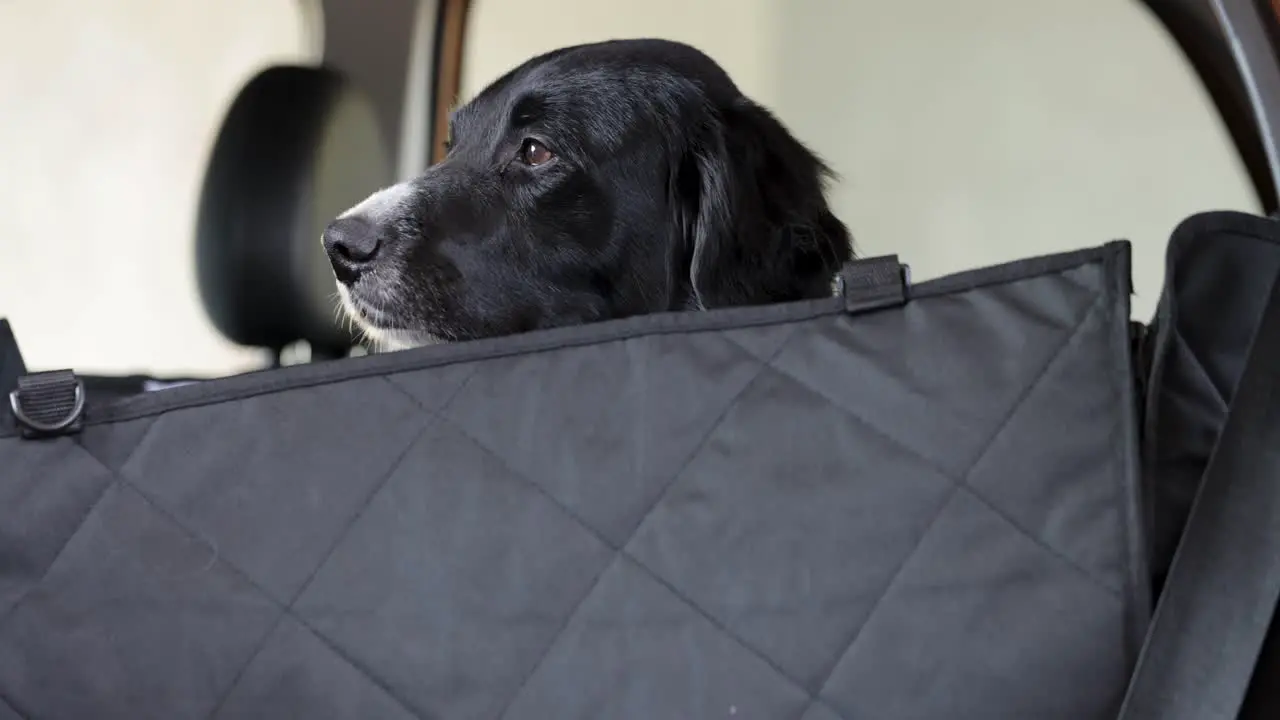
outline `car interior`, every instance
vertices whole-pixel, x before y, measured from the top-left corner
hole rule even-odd
[[[222,106],[197,185],[189,237],[179,238],[200,307],[212,331],[256,362],[218,373],[205,368],[150,368],[142,362],[80,373],[87,394],[95,403],[160,390],[227,374],[345,358],[372,352],[336,310],[332,270],[320,248],[321,233],[330,220],[375,190],[412,176],[442,157],[450,109],[509,63],[505,56],[480,70],[480,58],[520,53],[545,29],[547,44],[563,44],[554,27],[565,13],[605,13],[584,0],[493,2],[486,0],[380,0],[373,9],[366,0],[296,0],[319,50],[307,61],[272,62],[256,70]],[[1232,156],[1220,164],[1238,168],[1245,195],[1232,197],[1264,216],[1280,213],[1280,2],[1253,0],[1111,0],[1146,18],[1184,66],[1189,88],[1203,94]],[[25,337],[37,312],[7,314],[6,295],[0,295],[0,392],[7,396],[21,375],[44,367],[51,353],[28,352]],[[1262,652],[1256,692],[1280,671],[1280,634],[1273,629]],[[791,13],[810,12],[815,27],[839,1],[781,5],[762,25]],[[1029,248],[1008,247],[948,258],[951,264],[984,264],[1004,253],[1030,255]],[[893,246],[890,238],[854,223],[854,238],[866,237],[867,255]],[[1159,287],[1158,250],[1138,258],[1149,290]],[[903,253],[916,271],[941,275],[942,261]],[[928,107],[931,100],[907,86],[893,88],[905,105]],[[1280,717],[1280,692],[1274,700],[1259,695],[1257,717]],[[689,13],[732,14],[733,1],[690,8]],[[918,121],[922,148],[930,127],[949,122],[943,113]],[[843,136],[835,124],[812,132],[828,145]],[[901,208],[928,204],[932,199],[902,190]],[[615,31],[603,22],[578,29],[584,37]],[[1046,226],[1064,223],[1072,211],[1036,218]],[[1072,64],[1087,64],[1091,47],[1086,39]],[[878,181],[864,173],[848,182],[863,188]],[[907,73],[943,74],[946,70],[933,65]],[[920,255],[944,242],[920,240]],[[868,125],[849,121],[849,136]],[[987,231],[976,218],[970,235]],[[1083,130],[1071,142],[1088,142],[1089,133]],[[862,208],[860,199],[846,204],[855,214]],[[116,329],[121,344],[127,343],[128,330]],[[677,32],[679,17],[662,19]],[[22,3],[9,3],[0,13],[10,13]],[[56,287],[57,277],[38,281]],[[938,249],[938,258],[958,249]],[[1053,77],[1043,79],[1051,95]],[[895,167],[887,159],[876,170]]]

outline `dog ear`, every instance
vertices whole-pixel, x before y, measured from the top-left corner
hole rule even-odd
[[[728,106],[709,111],[686,152],[677,183],[686,244],[690,248],[689,277],[693,299],[702,308],[771,303],[830,295],[833,276],[853,254],[848,229],[829,211],[824,188],[832,173],[815,154],[798,141],[768,110],[741,96]]]

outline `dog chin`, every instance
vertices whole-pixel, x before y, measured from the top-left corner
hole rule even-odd
[[[425,332],[376,328],[371,326],[361,325],[366,337],[375,345],[377,352],[382,353],[405,350],[430,345],[441,344],[448,341]]]
[[[444,339],[426,332],[396,328],[383,327],[377,324],[352,296],[350,289],[339,283],[338,288],[341,310],[371,344],[376,352],[391,352],[429,345],[444,343]]]

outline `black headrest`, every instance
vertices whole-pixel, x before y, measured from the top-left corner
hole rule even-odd
[[[305,339],[316,351],[341,352],[355,340],[336,314],[334,278],[320,244],[322,229],[338,214],[394,180],[392,166],[373,105],[350,83],[333,69],[277,66],[266,69],[248,82],[230,107],[209,160],[199,205],[196,239],[197,280],[204,307],[219,332],[238,344],[276,350]]]

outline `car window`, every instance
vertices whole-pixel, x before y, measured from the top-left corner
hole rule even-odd
[[[832,189],[833,208],[850,227],[863,255],[897,252],[920,278],[1028,256],[1129,238],[1135,244],[1135,316],[1149,318],[1163,279],[1163,250],[1172,229],[1184,216],[1207,209],[1261,210],[1242,161],[1207,93],[1169,35],[1142,4],[1115,0],[878,3],[831,0],[653,0],[625,5],[585,0],[474,0],[465,45],[462,92],[465,98],[522,60],[553,47],[613,37],[659,36],[693,43],[717,59],[748,94],[768,106],[843,177]]]
[[[843,176],[831,190],[834,208],[853,230],[862,254],[897,252],[912,265],[917,278],[1124,237],[1135,241],[1136,316],[1147,317],[1162,281],[1163,247],[1174,224],[1191,212],[1220,208],[1260,211],[1237,152],[1201,85],[1163,28],[1137,1],[858,3],[836,0],[654,0],[634,4],[587,0],[472,0],[464,45],[461,94],[464,99],[517,63],[554,47],[612,37],[660,36],[692,42],[720,61],[748,94],[770,107]],[[0,199],[0,315],[11,319],[32,367],[75,366],[85,371],[220,374],[261,365],[261,353],[232,345],[212,329],[195,290],[192,244],[196,204],[207,154],[228,104],[246,80],[269,63],[312,60],[315,40],[300,0],[223,0],[207,3],[45,1],[0,3]]]
[[[309,58],[311,43],[298,0],[227,0],[192,2],[42,0],[0,3],[0,248],[0,316],[10,318],[30,367],[73,367],[86,372],[221,373],[262,365],[261,353],[234,346],[219,335],[206,318],[195,287],[193,241],[197,200],[208,154],[227,107],[244,82],[266,65]]]

